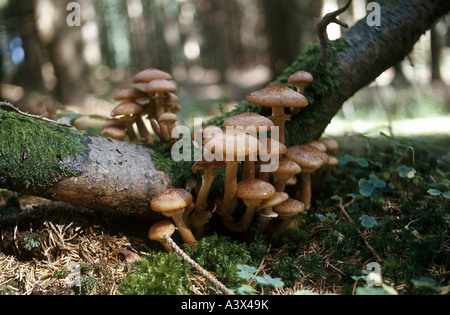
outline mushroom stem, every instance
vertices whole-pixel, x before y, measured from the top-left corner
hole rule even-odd
[[[200,213],[205,211],[207,207],[207,199],[213,182],[217,174],[212,168],[205,168],[204,172],[201,177],[202,177],[202,181],[201,186],[196,199],[194,214],[196,213]]]
[[[230,162],[226,162],[225,173],[225,182],[223,202],[219,214],[226,217],[234,213],[237,206],[238,200],[236,195],[237,183],[237,174],[239,161],[232,161]]]
[[[273,212],[272,207],[271,207],[261,210],[260,214],[259,231],[260,233],[264,232],[269,224],[273,218],[274,217],[269,214],[275,214],[275,215],[277,214]]]
[[[153,143],[153,140],[146,127],[143,121],[141,116],[136,116],[136,125],[140,134],[141,139],[141,142],[152,143]]]
[[[246,159],[243,166],[243,180],[245,180],[255,178],[255,161],[251,161],[249,157],[246,157]]]
[[[192,245],[197,242],[194,236],[189,228],[186,224],[183,218],[183,212],[179,212],[169,216],[173,219],[173,220],[184,242],[188,244],[188,245]]]
[[[311,206],[311,197],[312,193],[311,184],[311,172],[302,171],[299,175],[300,175],[300,181],[299,185],[300,185],[299,189],[297,193],[297,199],[302,202],[303,202],[305,206],[305,210],[308,210]]]
[[[242,232],[248,229],[253,219],[257,209],[258,205],[248,205],[242,217],[239,221],[235,221],[231,215],[225,217],[221,217],[223,224],[230,230],[234,232]]]

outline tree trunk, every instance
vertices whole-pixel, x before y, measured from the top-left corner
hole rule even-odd
[[[340,47],[337,51],[337,59],[329,65],[330,69],[325,69],[304,93],[310,99],[310,105],[285,125],[291,131],[286,134],[287,145],[303,143],[319,138],[344,101],[373,80],[384,71],[404,58],[412,49],[415,43],[426,30],[430,28],[434,21],[448,12],[450,5],[448,0],[391,0],[382,3],[381,25],[370,27],[364,18],[346,32],[339,43]],[[66,175],[48,188],[42,188],[39,182],[27,189],[18,183],[12,183],[7,174],[20,170],[28,154],[33,153],[24,149],[17,154],[6,154],[8,147],[20,145],[8,137],[10,133],[23,132],[19,117],[5,116],[0,109],[0,187],[45,197],[54,200],[64,201],[94,209],[126,212],[136,214],[150,214],[150,198],[170,186],[170,179],[181,173],[180,168],[187,167],[184,163],[175,168],[174,174],[164,174],[155,168],[149,150],[137,145],[114,141],[94,136],[88,136],[89,142],[84,157],[76,169],[80,171],[75,175]],[[299,70],[307,70],[314,65],[300,62],[312,58],[308,50],[276,80],[285,83],[289,74]],[[249,110],[260,111],[263,110],[243,101],[236,110],[210,122],[220,124],[224,118],[237,112]],[[4,131],[10,119],[17,120],[16,130]],[[39,140],[40,135],[30,132],[19,139]],[[328,79],[333,81],[327,84],[335,88],[318,90]],[[5,170],[4,166],[12,162],[16,169]],[[49,140],[46,144],[49,148],[60,145]]]
[[[344,102],[352,96],[359,90],[374,80],[384,71],[405,58],[412,50],[415,44],[419,39],[433,24],[439,18],[447,13],[450,8],[450,2],[446,0],[399,0],[395,1],[379,1],[381,8],[381,21],[380,26],[369,26],[365,18],[356,23],[353,27],[343,34],[342,39],[348,47],[338,52],[339,63],[332,71],[339,84],[339,93],[334,93],[325,98],[323,102],[313,107],[306,107],[305,111],[298,115],[302,123],[296,124],[295,132],[307,142],[311,140],[319,138],[331,120],[339,110]],[[287,129],[291,122],[287,122]]]

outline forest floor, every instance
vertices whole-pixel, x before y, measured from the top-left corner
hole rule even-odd
[[[340,163],[329,177],[325,186],[316,192],[312,208],[298,217],[300,227],[290,229],[286,235],[275,239],[265,234],[258,234],[254,229],[245,235],[234,236],[214,229],[214,219],[209,231],[194,249],[183,246],[189,256],[213,274],[225,285],[239,294],[278,295],[307,294],[448,294],[450,290],[450,241],[449,237],[450,219],[449,201],[450,195],[450,143],[448,137],[407,139],[384,136],[372,137],[356,135],[337,138],[341,146],[336,155]],[[149,223],[142,219],[95,212],[66,204],[4,191],[0,193],[0,295],[68,295],[167,294],[209,295],[221,293],[198,272],[190,267],[174,253],[166,253],[158,243],[147,239]],[[180,239],[174,236],[175,241],[181,246]],[[296,186],[289,188],[293,194]],[[170,272],[167,266],[175,266]]]

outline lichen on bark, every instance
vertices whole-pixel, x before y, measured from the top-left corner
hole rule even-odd
[[[50,123],[21,115],[17,113],[0,109],[0,187],[14,187],[21,184],[26,188],[47,187],[52,185],[66,176],[73,176],[82,172],[79,162],[86,157],[86,139],[85,134],[73,128],[62,126],[55,123]]]

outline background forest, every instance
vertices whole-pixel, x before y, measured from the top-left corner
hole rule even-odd
[[[176,0],[154,1],[147,0],[77,1],[80,6],[80,26],[69,26],[67,22],[73,10],[67,7],[70,1],[45,0],[33,1],[15,1],[1,0],[0,8],[1,97],[32,113],[54,116],[57,109],[67,108],[77,112],[107,116],[114,106],[112,95],[120,89],[129,85],[130,78],[142,69],[156,67],[171,73],[180,86],[179,96],[184,109],[180,114],[185,124],[190,125],[190,118],[217,114],[218,110],[227,110],[248,93],[264,85],[279,74],[310,43],[317,41],[315,27],[323,15],[343,5],[344,1],[331,0],[319,1],[306,0],[298,1],[253,0],[207,1]],[[409,57],[379,77],[376,82],[344,104],[342,110],[329,128],[328,133],[385,131],[405,133],[404,122],[391,123],[408,118],[429,118],[419,127],[411,121],[406,123],[415,133],[433,133],[432,129],[448,127],[449,93],[446,84],[450,83],[449,63],[450,23],[447,16],[436,23],[433,28],[422,37]],[[367,14],[365,1],[356,0],[341,18],[350,25]],[[336,25],[329,25],[328,30],[330,39],[338,38],[344,29]],[[370,116],[370,121],[361,122]]]

